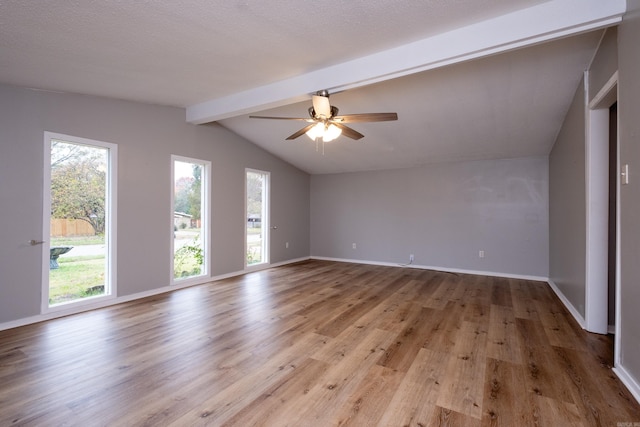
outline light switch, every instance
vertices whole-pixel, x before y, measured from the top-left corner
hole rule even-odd
[[[621,169],[621,183],[622,185],[626,185],[629,184],[629,171],[628,164],[624,164]]]

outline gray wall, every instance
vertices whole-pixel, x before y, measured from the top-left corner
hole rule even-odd
[[[279,228],[272,232],[271,259],[273,263],[309,256],[309,175],[276,158],[218,125],[197,126],[186,123],[184,109],[149,105],[94,97],[38,91],[0,85],[0,262],[0,323],[40,314],[41,286],[41,248],[27,245],[26,241],[42,237],[44,130],[118,144],[118,265],[117,284],[119,297],[164,287],[170,282],[169,265],[171,215],[170,196],[170,155],[174,154],[212,161],[212,244],[211,263],[213,276],[242,270],[244,257],[244,175],[246,166],[271,172],[271,222]],[[285,249],[286,240],[291,246]]]
[[[621,218],[621,277],[620,290],[621,364],[630,375],[634,377],[636,383],[640,383],[640,222],[640,50],[637,45],[640,40],[640,0],[627,0],[628,11],[618,31],[619,55],[619,124],[620,164],[629,164],[630,172],[630,184],[622,186],[620,190]]]
[[[640,0],[629,0],[627,4],[628,11],[617,31],[608,31],[590,69],[590,84],[592,96],[596,94],[616,69],[615,60],[619,74],[618,87],[618,118],[620,154],[620,165],[628,164],[630,169],[630,183],[620,187],[620,231],[621,237],[619,293],[620,305],[619,368],[637,384],[640,383],[640,293],[640,216],[640,121],[640,51],[637,46],[640,39]],[[550,204],[550,277],[574,306],[584,317],[585,279],[585,175],[584,94],[580,87],[549,158]]]
[[[549,158],[549,210],[549,277],[584,318],[585,314],[586,234],[586,199],[585,176],[585,130],[584,81],[581,81]]]
[[[445,268],[548,277],[548,166],[546,158],[523,158],[434,164],[419,168],[311,176],[311,256],[380,262],[405,263],[413,252],[417,265]],[[485,250],[485,258],[479,259],[479,250]]]
[[[590,99],[592,99],[597,93],[608,81],[618,68],[618,47],[617,42],[618,34],[617,27],[607,29],[589,68],[589,77]]]

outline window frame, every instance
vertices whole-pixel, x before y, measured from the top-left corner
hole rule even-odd
[[[117,173],[118,167],[117,162],[118,156],[117,152],[118,146],[113,143],[46,131],[44,135],[43,213],[42,252],[41,256],[42,262],[42,277],[41,310],[42,314],[66,310],[70,308],[91,305],[99,305],[105,301],[117,298]],[[104,294],[49,306],[49,256],[51,227],[50,223],[51,213],[51,147],[54,140],[75,144],[106,149],[108,153],[107,158],[107,173],[105,197],[105,242],[107,258],[105,269],[105,277]]]
[[[250,168],[245,168],[244,181],[244,254],[243,253],[244,260],[243,262],[245,271],[258,270],[270,266],[270,233],[271,229],[270,216],[271,173],[267,171]],[[249,172],[262,175],[264,179],[263,188],[262,213],[261,222],[261,228],[263,235],[262,249],[263,253],[262,262],[254,264],[248,264],[247,256],[248,246],[248,233],[247,229],[248,211],[248,196],[247,192],[248,176]]]
[[[211,241],[210,237],[211,217],[211,162],[207,160],[199,159],[178,155],[171,155],[170,172],[171,183],[170,200],[170,251],[169,255],[170,259],[170,282],[171,286],[183,286],[204,283],[210,281],[211,275]],[[201,179],[201,228],[202,246],[204,250],[204,254],[202,274],[185,278],[180,278],[176,279],[174,276],[175,267],[174,262],[175,247],[174,226],[175,190],[175,165],[176,161],[186,163],[197,164],[203,167]]]

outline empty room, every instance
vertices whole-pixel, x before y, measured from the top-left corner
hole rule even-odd
[[[640,142],[640,0],[502,0],[329,2],[267,1],[9,1],[0,1],[0,426],[188,426],[441,426],[640,426]]]

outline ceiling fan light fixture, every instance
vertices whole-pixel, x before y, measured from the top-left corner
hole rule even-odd
[[[338,127],[333,124],[327,124],[320,122],[314,126],[306,132],[307,136],[315,142],[318,138],[322,138],[323,142],[328,142],[332,141],[338,137],[342,134],[342,130]]]
[[[306,132],[306,134],[310,139],[315,141],[318,138],[323,137],[325,131],[324,130],[324,123],[320,122],[314,126]]]
[[[328,142],[333,140],[340,136],[342,132],[342,130],[333,124],[330,124],[326,129],[323,136],[323,142]]]
[[[309,118],[293,117],[249,116],[251,118],[306,121],[308,124],[285,139],[287,140],[293,140],[305,134],[312,140],[317,143],[320,137],[325,142],[332,141],[342,135],[354,140],[358,140],[364,137],[364,135],[346,125],[352,123],[374,122],[398,120],[397,113],[368,113],[354,114],[338,116],[339,109],[335,106],[330,105],[328,91],[318,91],[312,98],[312,106],[308,108]]]

